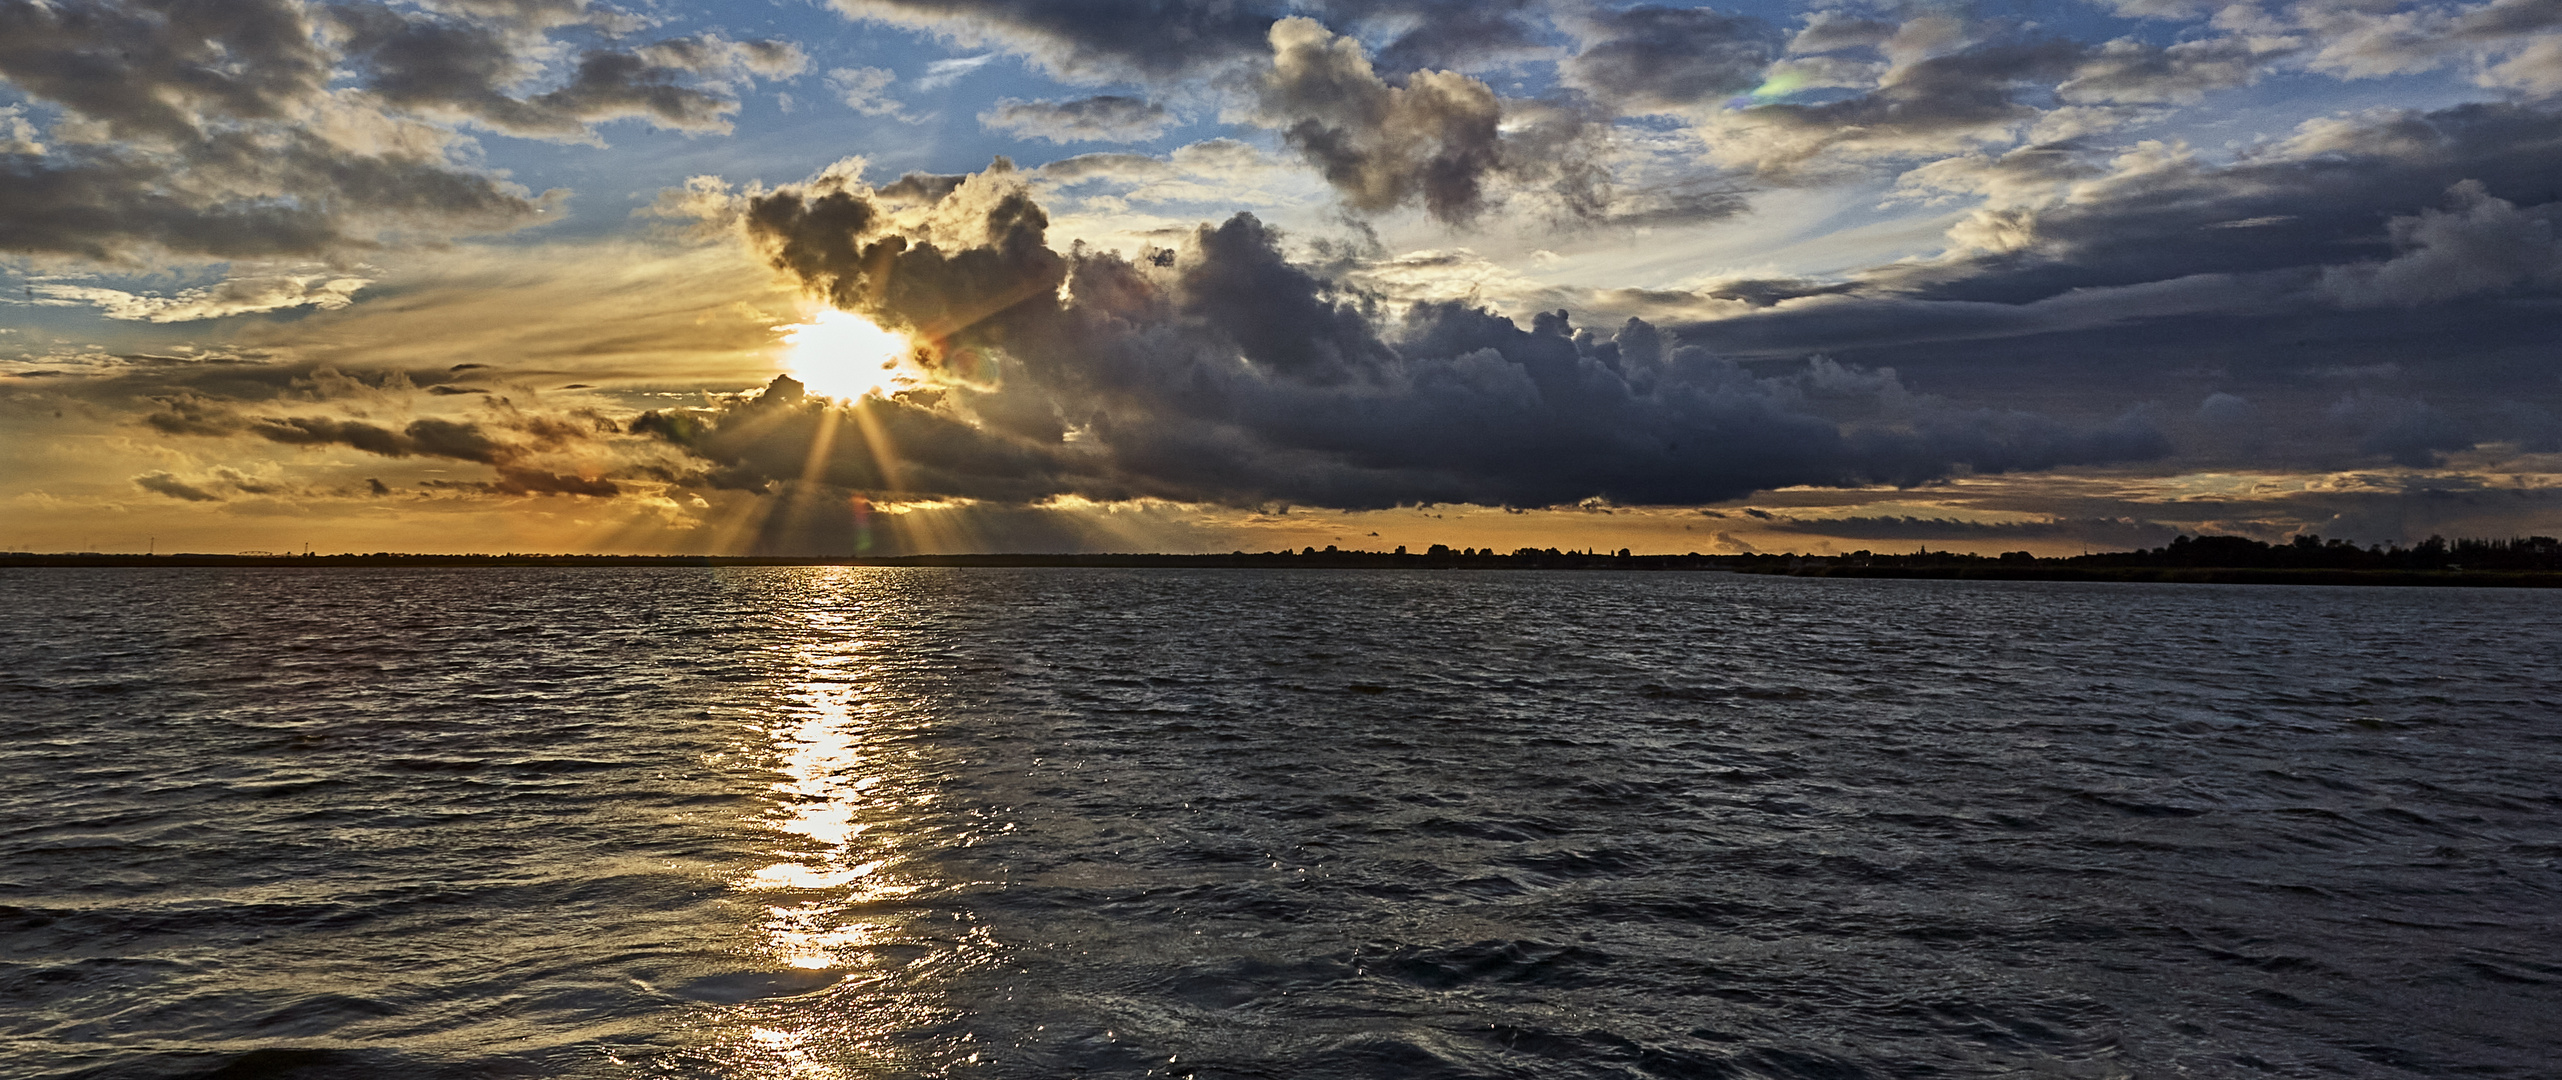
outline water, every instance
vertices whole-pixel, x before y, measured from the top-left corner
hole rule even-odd
[[[2561,593],[1808,580],[1691,574],[768,569],[4,571],[0,645],[0,1073],[39,1077],[1973,1077],[2546,1075],[2562,1054]]]

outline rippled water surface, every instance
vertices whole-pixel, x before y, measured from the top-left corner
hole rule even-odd
[[[2491,591],[1796,580],[1693,574],[814,569],[0,570],[0,1074],[46,1077],[1682,1077],[2553,1076],[2562,1033],[2562,593]]]

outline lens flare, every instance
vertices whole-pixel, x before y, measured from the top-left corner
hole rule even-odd
[[[905,336],[887,330],[858,315],[835,309],[824,310],[808,322],[790,327],[783,333],[788,371],[812,394],[851,401],[867,396],[882,396],[919,383],[910,369],[910,343]]]
[[[1805,73],[1793,70],[1783,70],[1774,74],[1761,85],[1747,94],[1745,100],[1757,102],[1785,96],[1807,87],[1812,81]]]

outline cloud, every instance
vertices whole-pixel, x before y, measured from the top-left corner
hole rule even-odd
[[[2257,80],[2272,59],[2291,50],[2288,46],[2233,37],[2180,41],[2168,46],[2154,46],[2129,37],[2110,41],[2085,58],[2055,90],[2066,102],[2120,104],[2197,103],[2212,91],[2249,85]]]
[[[1101,0],[1067,6],[1043,0],[834,0],[836,6],[850,17],[925,30],[969,46],[995,46],[1030,58],[1056,76],[1078,81],[1164,80],[1213,68],[1258,52],[1275,13],[1262,5],[1221,0]]]
[[[126,266],[159,258],[262,259],[335,257],[380,250],[389,234],[465,235],[506,231],[541,221],[554,212],[562,193],[534,197],[515,183],[453,167],[438,154],[349,152],[307,132],[283,131],[254,135],[237,131],[213,134],[167,151],[133,147],[84,146],[41,157],[17,156],[0,161],[0,248],[24,254],[64,256]]]
[[[1271,32],[1272,66],[1257,86],[1257,121],[1281,134],[1356,209],[1380,212],[1419,201],[1434,217],[1459,222],[1475,215],[1482,203],[1485,178],[1501,161],[1498,130],[1502,110],[1492,90],[1480,81],[1452,72],[1421,72],[1395,87],[1376,74],[1358,40],[1337,36],[1312,19],[1294,18],[1275,23]]]
[[[1356,212],[1377,213],[1415,206],[1446,224],[1467,225],[1496,203],[1517,200],[1578,223],[1636,224],[1726,216],[1742,206],[1727,192],[1690,193],[1658,187],[1625,193],[1614,191],[1607,169],[1598,159],[1605,151],[1605,117],[1579,102],[1504,99],[1479,79],[1451,71],[1417,71],[1394,83],[1377,73],[1359,40],[1334,33],[1313,19],[1295,16],[1272,24],[1270,65],[1252,77],[1253,106],[1228,118],[1271,129]]]
[[[1470,305],[1425,302],[1401,308],[1283,255],[1277,234],[1248,214],[1196,228],[1159,258],[1048,247],[1045,215],[1010,168],[972,175],[924,208],[902,208],[842,171],[749,198],[744,225],[769,262],[832,303],[912,336],[936,381],[928,389],[842,404],[809,397],[789,381],[709,409],[657,411],[634,427],[699,454],[722,484],[754,489],[806,480],[908,496],[1005,500],[1154,498],[1244,506],[1275,502],[1365,509],[1429,501],[1548,506],[1598,496],[1626,506],[1695,503],[1786,484],[1923,483],[1956,474],[2139,459],[2167,449],[2139,415],[2082,427],[2016,411],[1957,408],[1904,390],[1891,375],[1831,368],[1765,379],[1632,320],[1606,336],[1578,331],[1562,313],[1539,314],[1531,328]],[[1856,423],[1827,419],[1827,409],[1860,414]]]
[[[2417,74],[2460,64],[2470,69],[2477,85],[2541,96],[2562,90],[2562,41],[2552,33],[2562,22],[2545,0],[2506,0],[2431,8],[2337,0],[2311,0],[2274,7],[2246,4],[2219,6],[2206,34],[2160,48],[2129,39],[2111,43],[2067,89],[2067,96],[2116,96],[2120,100],[2194,100],[2200,91],[2247,84],[2272,71],[2307,71],[2350,80]],[[2177,0],[2117,0],[2120,15],[2185,20],[2216,6]]]
[[[1720,185],[1644,182],[1614,186],[1607,113],[1571,93],[1545,99],[1504,98],[1479,79],[1451,70],[1414,71],[1394,79],[1383,76],[1357,37],[1337,34],[1312,18],[1290,17],[1271,24],[1268,66],[1249,69],[1235,80],[1253,99],[1222,117],[1270,130],[1333,189],[1348,209],[1368,215],[1415,207],[1444,224],[1469,226],[1496,205],[1550,217],[1555,224],[1632,226],[1704,220],[1740,212],[1743,200]]]
[[[234,495],[311,498],[315,496],[332,497],[346,494],[338,491],[321,491],[275,478],[272,465],[261,471],[267,475],[256,475],[231,467],[217,465],[193,479],[183,479],[164,470],[158,470],[133,477],[131,482],[147,491],[188,502],[224,502]],[[378,481],[370,481],[369,486],[380,489]],[[376,494],[388,494],[388,489],[382,489]]]
[[[2442,462],[2445,452],[2471,449],[2477,440],[2468,427],[2452,416],[2421,401],[2378,394],[2354,392],[2342,397],[2328,412],[2333,420],[2360,433],[2359,449],[2366,454],[2381,454],[2396,464],[2416,468],[2432,467]]]
[[[936,90],[947,86],[961,78],[978,70],[996,59],[998,54],[992,52],[972,56],[949,58],[928,62],[926,76],[919,79],[916,84],[920,90]]]
[[[980,122],[990,128],[1058,143],[1078,141],[1142,142],[1157,138],[1174,120],[1162,105],[1139,98],[1117,95],[1102,95],[1063,101],[1028,101],[1009,97],[999,99],[992,109],[979,115]]]
[[[133,477],[133,482],[145,490],[186,501],[197,502],[208,502],[221,501],[222,497],[185,482],[164,470]]]
[[[1623,9],[1594,11],[1577,28],[1587,41],[1580,51],[1559,64],[1560,78],[1626,113],[1677,113],[1722,101],[1760,85],[1777,43],[1775,30],[1761,20],[1702,8],[1674,8],[1648,4]]]
[[[591,124],[634,117],[664,128],[696,132],[729,131],[727,115],[739,107],[721,80],[790,77],[807,68],[806,55],[793,43],[770,40],[739,42],[713,35],[670,38],[631,48],[592,48],[581,51],[561,85],[542,93],[519,95],[515,88],[544,76],[553,25],[505,17],[489,18],[467,7],[447,12],[396,9],[385,4],[356,2],[323,9],[339,52],[338,61],[362,72],[367,90],[387,105],[425,115],[468,120],[517,136],[592,142]]]
[[[372,383],[324,368],[290,372],[246,372],[228,379],[239,390],[286,377],[291,383],[263,400],[189,389],[155,395],[156,410],[142,416],[144,425],[166,435],[196,438],[247,438],[284,446],[347,449],[387,459],[428,458],[490,466],[492,481],[435,481],[436,485],[511,496],[567,494],[610,497],[623,491],[614,474],[665,481],[671,475],[657,464],[649,442],[620,437],[620,423],[591,410],[525,410],[502,398],[476,394],[476,416],[426,416],[385,423],[367,414],[376,407],[407,408],[414,390],[406,378],[394,373]],[[195,501],[215,500],[214,483],[187,484],[157,474],[135,480],[148,489]],[[281,494],[287,489],[257,483],[218,468],[221,485],[254,494]],[[339,412],[314,411],[313,405],[341,404]],[[197,384],[221,383],[223,379],[198,379]]]
[[[37,129],[28,117],[22,105],[0,106],[0,154],[17,155],[40,155],[46,152]]]
[[[1702,114],[1697,125],[1715,163],[1749,171],[1767,182],[1825,182],[1874,161],[1936,157],[1978,146],[2007,143],[2044,113],[2028,98],[2046,93],[2080,64],[2085,47],[2063,39],[2002,33],[1975,40],[1948,20],[1934,16],[1909,21],[1876,47],[1890,61],[1874,86],[1847,97],[1807,104],[1777,102]]]
[[[358,2],[316,9],[290,0],[242,0],[218,5],[18,4],[0,8],[0,79],[56,116],[49,131],[38,131],[23,108],[9,111],[0,130],[13,152],[0,156],[0,251],[129,265],[168,259],[344,259],[393,244],[513,230],[551,217],[565,193],[534,194],[477,164],[475,148],[448,125],[463,122],[532,137],[594,142],[593,124],[627,117],[688,132],[727,131],[730,82],[785,76],[805,64],[795,45],[697,35],[626,48],[593,47],[562,64],[560,33],[623,33],[637,25],[602,8],[459,4],[424,12]]]
[[[1548,50],[1543,26],[1549,5],[1536,0],[1410,0],[1382,3],[1360,2],[1317,5],[1312,10],[1356,20],[1366,16],[1375,21],[1403,27],[1379,49],[1375,61],[1381,69],[1398,74],[1423,70],[1471,70],[1541,55]]]
[[[826,84],[847,106],[867,115],[907,118],[904,104],[883,91],[898,78],[894,72],[884,67],[835,68],[827,73]]]
[[[1090,0],[1068,6],[1044,0],[832,0],[848,17],[927,31],[964,47],[996,49],[1026,58],[1056,78],[1086,84],[1137,82],[1160,84],[1227,73],[1266,55],[1268,31],[1283,17],[1311,16],[1359,29],[1364,39],[1384,41],[1377,62],[1394,76],[1422,70],[1464,70],[1539,56],[1546,51],[1550,4],[1535,0]]]
[[[2557,204],[2548,204],[2535,212],[2522,212],[2515,204],[2491,195],[2479,181],[2467,179],[2448,189],[2449,208],[2391,219],[2387,230],[2397,254],[2387,261],[2325,267],[2320,287],[2345,307],[2415,306],[2524,285],[2553,289],[2562,286],[2562,246],[2556,245],[2552,217]]]
[[[184,322],[303,307],[333,310],[348,307],[357,292],[373,283],[367,278],[321,274],[234,277],[213,285],[190,289],[173,296],[133,293],[101,287],[50,284],[32,287],[32,291],[47,298],[39,303],[81,303],[95,305],[106,318],[159,323]]]
[[[2517,104],[2469,104],[2431,112],[2388,110],[2310,120],[2289,137],[2218,163],[2185,146],[2147,141],[2110,158],[2064,147],[2032,148],[1998,158],[1951,159],[1906,175],[1912,185],[1983,193],[1995,197],[1951,229],[1952,248],[1938,260],[1880,270],[1873,280],[1908,296],[2018,302],[2090,288],[2136,285],[2204,274],[2292,273],[2310,279],[2330,271],[2330,296],[2359,303],[2377,302],[2390,281],[2403,281],[2396,296],[2418,298],[2424,293],[2399,270],[2355,255],[2400,247],[2403,269],[2459,261],[2471,268],[2427,287],[2441,297],[2545,280],[2533,269],[2549,246],[2546,204],[2528,208],[2512,198],[2552,198],[2551,176],[2562,169],[2562,114]],[[2412,211],[2449,199],[2448,191],[2466,183],[2449,211]],[[2506,227],[2521,230],[2509,240],[2487,235]]]

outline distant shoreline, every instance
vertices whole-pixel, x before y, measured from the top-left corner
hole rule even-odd
[[[1929,568],[1827,565],[1775,570],[1745,570],[1741,572],[1807,577],[1889,578],[1912,579],[2280,585],[2339,585],[2362,586],[2562,588],[2562,571],[2503,571],[2215,567],[2122,567],[1958,566]]]
[[[2214,567],[2076,566],[1980,562],[1939,566],[1863,565],[1832,558],[1779,555],[1621,555],[1568,552],[1496,554],[1410,554],[1346,551],[1305,553],[1151,554],[985,554],[854,557],[652,555],[434,554],[234,555],[210,554],[0,553],[0,568],[337,568],[798,567],[1363,569],[1526,571],[1721,572],[1800,577],[1941,580],[2441,587],[2562,588],[2562,571]]]

